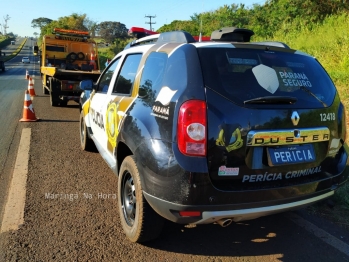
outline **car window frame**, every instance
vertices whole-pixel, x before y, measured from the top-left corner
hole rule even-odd
[[[139,66],[142,60],[143,53],[141,52],[136,52],[134,53],[127,53],[123,58],[122,64],[121,65],[118,71],[117,76],[112,87],[111,94],[121,96],[131,96],[134,88],[134,85]],[[133,79],[131,87],[129,91],[129,93],[117,92],[115,92],[116,85],[118,84],[118,80],[120,79],[120,75],[125,67],[125,63],[129,60],[127,60],[130,56],[134,56],[135,55],[139,55],[139,59],[138,63],[137,68],[134,74],[135,74]]]
[[[159,91],[163,84],[163,80],[165,75],[166,70],[168,61],[168,54],[163,52],[158,52],[154,51],[149,54],[144,63],[144,67],[140,78],[140,87],[144,90],[146,89],[147,83],[150,79],[151,86],[150,84],[149,89],[148,91],[152,90],[152,91],[156,90]],[[159,70],[160,68],[159,72],[155,73],[150,77],[146,79],[144,78],[148,77],[148,68],[152,68],[152,72],[154,69],[154,61],[156,64],[156,60],[158,60],[158,64],[159,63],[163,62],[164,63],[163,67],[156,66]],[[152,78],[156,75],[155,79]]]
[[[109,64],[104,70],[100,77],[97,85],[95,91],[97,93],[107,94],[110,87],[113,79],[117,70],[120,60],[121,57],[119,57],[110,62]],[[108,85],[106,89],[100,90],[103,80],[103,77],[109,72],[112,67],[115,67],[112,69],[114,69],[109,80]],[[107,85],[104,85],[104,89],[106,86]]]

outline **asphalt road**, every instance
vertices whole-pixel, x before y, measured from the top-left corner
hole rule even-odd
[[[216,224],[196,226],[179,225],[168,222],[160,238],[152,242],[142,245],[129,242],[125,237],[121,228],[117,208],[117,200],[113,198],[117,191],[117,178],[97,152],[84,152],[79,149],[79,111],[77,103],[69,102],[67,108],[53,107],[49,106],[49,97],[42,94],[41,82],[38,72],[38,65],[34,63],[22,65],[21,56],[28,56],[32,53],[27,42],[27,46],[18,57],[6,63],[7,71],[0,75],[0,123],[0,224],[2,219],[6,197],[13,170],[21,135],[23,128],[30,128],[31,132],[24,216],[24,224],[17,230],[0,234],[0,261],[227,261],[349,261],[349,256],[338,248],[339,244],[344,244],[344,249],[349,245],[349,233],[337,228],[330,224],[311,217],[303,217],[315,225],[315,229],[306,224],[298,223],[295,218],[303,213],[286,213],[234,224],[224,229]],[[17,122],[22,117],[24,94],[29,82],[24,78],[26,69],[34,76],[36,96],[33,101],[36,116],[42,120],[36,122]],[[316,233],[319,227],[327,231],[320,234]]]
[[[23,110],[24,93],[28,86],[28,80],[25,79],[26,69],[30,74],[34,75],[34,72],[38,70],[39,65],[34,63],[36,59],[32,56],[31,47],[32,42],[29,39],[19,55],[9,61],[5,62],[6,72],[0,72],[0,109],[2,113],[0,115],[0,182],[0,207],[4,206],[5,197],[8,192],[8,184],[10,180],[12,172],[11,165],[8,167],[11,169],[5,169],[6,160],[9,164],[14,162],[16,153],[11,151],[10,152],[11,146],[16,150],[18,148],[19,136],[16,137],[16,131],[20,130],[18,121],[21,117]],[[2,49],[3,52],[8,53],[12,53],[21,43],[25,39],[19,38],[14,45],[10,45]],[[29,64],[22,64],[21,60],[23,56],[28,56],[33,62]],[[0,216],[2,213],[4,208],[0,208]]]

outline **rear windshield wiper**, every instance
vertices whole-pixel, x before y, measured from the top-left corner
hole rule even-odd
[[[260,97],[244,101],[244,104],[294,104],[297,100],[297,98],[296,97],[284,96],[263,96],[265,97]]]
[[[304,86],[300,86],[300,90],[301,90],[307,93],[312,96],[317,100],[325,107],[327,107],[327,104],[325,103],[312,92],[307,88]]]

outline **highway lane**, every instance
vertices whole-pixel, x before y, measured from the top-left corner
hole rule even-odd
[[[27,41],[20,54],[11,60],[5,63],[6,71],[0,73],[0,108],[1,112],[7,112],[4,114],[0,114],[0,171],[6,159],[6,155],[16,127],[18,123],[15,119],[19,120],[23,110],[24,96],[24,92],[28,86],[28,80],[25,79],[26,71],[27,70],[33,75],[38,75],[39,64],[34,62],[39,58],[33,56],[31,49],[32,41]],[[10,45],[7,49],[3,49],[5,52],[12,51],[21,43],[19,39],[14,46]],[[34,63],[24,64],[21,61],[23,56],[28,56]]]
[[[218,225],[187,226],[168,223],[159,239],[144,245],[130,243],[125,237],[120,225],[115,196],[117,189],[117,179],[97,152],[81,152],[79,144],[79,109],[76,103],[70,101],[67,108],[53,107],[49,106],[49,97],[41,93],[40,75],[35,74],[35,89],[37,95],[33,102],[36,114],[42,121],[31,123],[18,123],[22,116],[24,92],[28,83],[24,78],[25,72],[31,65],[14,64],[10,70],[14,75],[1,82],[0,98],[4,93],[4,99],[0,101],[0,108],[4,113],[1,120],[8,122],[0,125],[1,135],[6,135],[6,162],[1,173],[0,194],[5,190],[6,177],[11,173],[22,129],[31,128],[31,144],[30,148],[26,200],[24,213],[25,223],[19,230],[0,234],[0,261],[327,261],[349,261],[349,257],[319,237],[308,231],[290,219],[289,213],[276,215],[239,223],[223,228]],[[347,236],[346,232],[341,232],[340,239]]]
[[[28,70],[34,75],[38,75],[38,71],[39,65],[33,61],[39,59],[34,57],[31,51],[32,42],[28,40],[19,55],[9,61],[5,62],[6,72],[0,72],[0,112],[2,112],[0,115],[0,223],[2,218],[4,203],[6,197],[15,159],[15,151],[18,145],[18,134],[15,133],[19,130],[20,125],[19,121],[22,117],[24,102],[24,93],[28,86],[28,80],[25,78],[26,70]],[[2,49],[3,52],[8,53],[13,52],[22,42],[24,38],[17,39],[17,40],[15,45],[10,45]],[[34,62],[26,65],[21,62],[23,56],[27,56]]]

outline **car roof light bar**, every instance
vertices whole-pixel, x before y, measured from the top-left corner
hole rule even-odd
[[[151,35],[158,34],[157,32],[145,29],[146,28],[135,27],[131,27],[128,32],[128,35],[136,37],[137,39],[147,36]]]
[[[158,39],[157,42],[158,43],[192,43],[196,42],[192,35],[187,32],[183,31],[173,31],[171,32],[165,32],[160,34]]]
[[[250,42],[250,39],[253,34],[254,36],[254,32],[251,30],[242,28],[230,27],[226,27],[212,32],[211,36],[211,40],[214,41],[220,41],[239,42]]]

